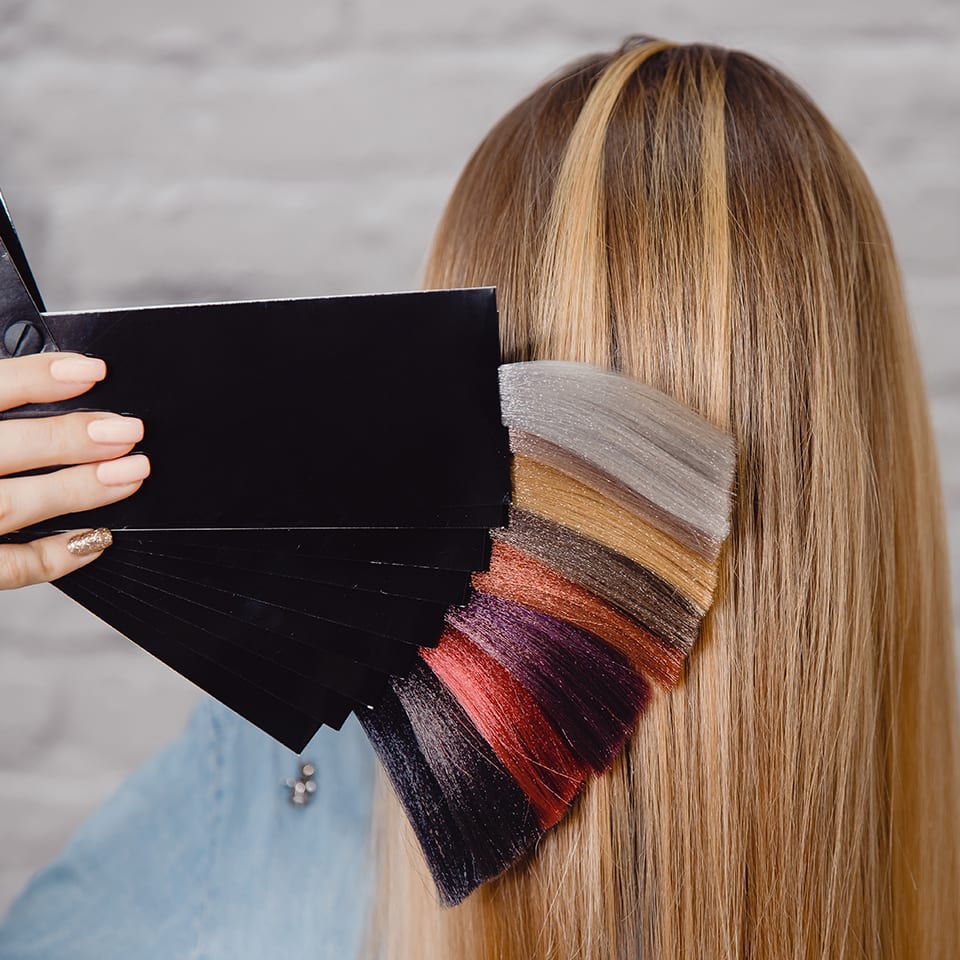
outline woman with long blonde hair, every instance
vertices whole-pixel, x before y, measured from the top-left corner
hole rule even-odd
[[[357,952],[382,960],[604,960],[845,958],[951,960],[960,957],[960,879],[957,691],[942,500],[928,411],[893,245],[874,193],[851,150],[805,94],[776,69],[743,52],[635,37],[614,52],[585,58],[548,80],[507,114],[484,139],[461,175],[437,231],[423,281],[426,287],[497,286],[504,361],[546,358],[582,361],[624,372],[666,392],[733,434],[737,455],[732,531],[721,555],[718,593],[678,687],[656,692],[610,772],[589,781],[567,814],[524,859],[453,907],[442,907],[405,812],[381,775],[371,818],[373,756],[354,717],[337,734],[322,729],[309,748],[318,775],[311,807],[293,813],[277,790],[290,753],[213,700],[200,704],[186,733],[134,775],[20,896],[0,927],[3,960],[282,956],[346,958]],[[17,568],[36,580],[62,575],[75,561],[53,540]],[[55,386],[49,356],[19,370],[36,394],[84,388]],[[375,838],[373,865],[363,857],[370,822]],[[12,383],[14,358],[0,370]]]
[[[960,957],[960,883],[957,694],[941,493],[927,406],[891,238],[872,188],[849,147],[802,90],[771,66],[743,52],[638,38],[611,54],[586,58],[551,78],[507,114],[480,144],[459,179],[437,232],[424,277],[425,287],[497,285],[505,362],[546,357],[583,361],[626,372],[685,402],[736,436],[738,461],[732,535],[723,553],[717,598],[679,688],[656,695],[612,771],[588,784],[570,812],[525,861],[454,908],[439,908],[405,817],[383,781],[378,796],[380,879],[373,942],[383,958],[539,958],[792,957]]]

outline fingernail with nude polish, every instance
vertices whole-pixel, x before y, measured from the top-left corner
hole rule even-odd
[[[127,443],[139,441],[143,438],[144,423],[138,418],[118,416],[95,419],[89,422],[87,426],[88,436],[94,441],[100,443]]]
[[[102,551],[113,543],[112,533],[109,528],[101,527],[77,534],[70,538],[67,544],[68,551],[75,556],[83,556]]]
[[[77,356],[72,356],[55,360],[50,364],[49,371],[52,378],[58,381],[78,383],[100,381],[106,376],[106,365],[102,359]]]
[[[109,460],[99,463],[96,469],[97,480],[104,485],[122,485],[132,483],[143,479],[150,474],[150,461],[144,454],[135,454],[114,460]]]

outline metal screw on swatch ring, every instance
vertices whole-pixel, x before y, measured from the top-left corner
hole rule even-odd
[[[41,352],[44,342],[43,334],[33,324],[26,321],[18,321],[9,325],[4,333],[3,340],[4,348],[9,356],[18,356]]]
[[[316,771],[313,763],[305,762],[300,767],[299,777],[295,778],[291,777],[286,779],[286,786],[291,789],[290,802],[296,806],[305,806],[317,789],[317,783],[312,779]]]

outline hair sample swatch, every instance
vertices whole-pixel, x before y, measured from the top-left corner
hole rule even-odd
[[[448,903],[460,902],[477,883],[465,861],[468,843],[448,807],[438,780],[423,756],[410,719],[403,704],[393,690],[389,689],[375,709],[358,711],[357,716],[404,808],[443,900]]]
[[[641,564],[685,595],[701,609],[706,609],[716,585],[715,566],[641,517],[632,515],[611,500],[560,470],[531,460],[524,456],[514,455],[512,468],[513,502],[517,507],[551,520],[594,540],[628,559]]]
[[[476,591],[465,608],[448,610],[447,622],[467,636],[507,670],[538,699],[541,708],[576,753],[598,773],[605,769],[612,761],[642,709],[649,693],[647,684],[620,653],[600,639],[571,624],[507,600]]]
[[[492,530],[494,539],[511,545],[536,557],[568,578],[621,610],[662,641],[686,655],[692,647],[700,627],[702,613],[683,595],[643,566],[578,533],[546,519],[511,507],[508,528]]]
[[[681,651],[663,642],[637,622],[600,597],[562,575],[551,566],[500,539],[494,541],[490,565],[487,571],[475,573],[472,578],[472,585],[481,592],[511,600],[579,627],[604,640],[626,657],[641,674],[663,686],[672,686],[682,675],[684,656]]]
[[[589,769],[576,756],[561,734],[555,729],[537,702],[536,698],[501,665],[461,632],[447,627],[436,648],[425,648],[420,655],[458,700],[477,728],[528,796],[536,811],[542,827],[547,828],[557,822],[586,777]]]
[[[693,410],[654,388],[634,381],[629,391],[623,391],[623,375],[584,364],[566,361],[535,361],[523,364],[507,364],[500,367],[501,402],[504,422],[511,428],[550,442],[573,457],[587,462],[656,506],[663,514],[700,533],[715,559],[728,530],[729,485],[734,465],[734,445],[729,434],[711,424]]]
[[[528,798],[474,726],[458,702],[422,661],[406,677],[393,681],[392,692],[406,717],[400,722],[406,738],[411,732],[416,743],[413,764],[422,761],[423,767],[413,771],[418,784],[428,788],[422,796],[404,779],[410,771],[409,760],[395,757],[395,745],[375,718],[380,706],[363,719],[378,736],[379,749],[388,755],[387,771],[419,837],[427,834],[428,844],[424,849],[441,893],[448,902],[455,903],[482,882],[502,872],[536,842],[542,831]],[[431,776],[439,790],[432,790]],[[438,836],[435,817],[443,836]],[[404,750],[413,745],[406,739]],[[441,852],[437,857],[438,839]]]

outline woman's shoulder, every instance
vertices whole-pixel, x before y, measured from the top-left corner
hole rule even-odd
[[[352,715],[340,731],[322,728],[299,757],[217,702],[205,699],[195,708],[184,733],[144,764],[85,822],[59,856],[31,880],[0,925],[0,955],[7,960],[26,960],[63,954],[75,958],[202,956],[238,960],[295,950],[316,957],[350,957],[358,942],[369,898],[371,879],[368,845],[374,757],[359,724]],[[312,764],[314,789],[308,791],[301,764]],[[290,802],[299,779],[305,804]]]

